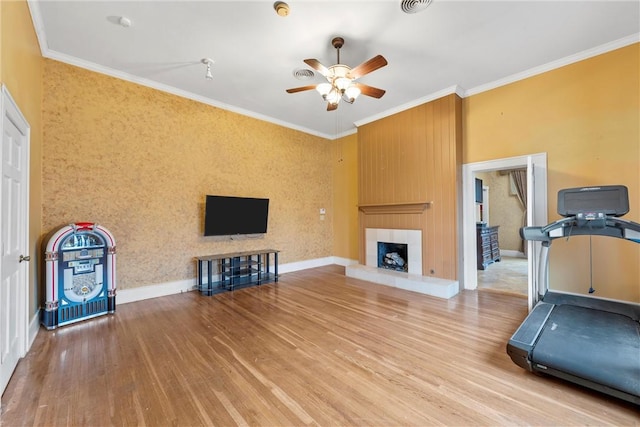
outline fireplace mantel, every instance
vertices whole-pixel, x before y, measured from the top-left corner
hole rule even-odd
[[[423,201],[421,202],[386,203],[380,204],[366,204],[358,206],[359,210],[367,214],[419,214],[425,211],[433,202],[431,201]]]

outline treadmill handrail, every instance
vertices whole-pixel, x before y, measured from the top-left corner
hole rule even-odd
[[[577,235],[596,235],[620,238],[640,243],[640,224],[635,222],[611,216],[605,218],[604,226],[592,226],[588,220],[586,224],[590,226],[578,225],[578,221],[575,216],[570,216],[559,220],[542,227],[538,226],[522,227],[520,230],[521,237],[525,240],[538,241],[551,243],[552,240],[563,237],[567,237]]]
[[[576,216],[570,216],[556,221],[545,226],[538,226],[522,227],[520,230],[521,237],[525,240],[538,241],[542,242],[540,256],[538,260],[538,276],[539,280],[538,299],[540,301],[549,289],[548,278],[548,263],[549,251],[552,241],[558,238],[567,237],[578,235],[597,235],[621,238],[635,242],[640,244],[640,224],[617,217],[607,216],[602,220],[594,221],[593,226],[587,221],[582,220],[580,226]],[[589,225],[585,227],[585,223]]]

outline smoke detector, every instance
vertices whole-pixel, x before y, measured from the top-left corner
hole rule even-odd
[[[401,0],[401,8],[403,12],[410,14],[416,13],[425,9],[432,3],[432,0]]]
[[[290,8],[288,4],[282,1],[278,1],[273,4],[274,9],[279,16],[284,17],[288,16],[290,12]]]

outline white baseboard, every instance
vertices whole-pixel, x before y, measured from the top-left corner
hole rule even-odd
[[[192,291],[196,289],[196,278],[186,280],[155,284],[129,289],[118,289],[116,296],[116,305],[148,299],[182,293]],[[326,257],[322,258],[314,259],[278,265],[278,271],[279,275],[291,272],[329,265],[336,264],[344,266],[358,264],[358,261],[337,257]],[[273,273],[274,269],[272,265],[270,269]]]
[[[340,265],[346,267],[351,265],[355,265],[359,264],[359,261],[357,260],[350,259],[338,257],[332,257],[334,261],[333,264]]]
[[[526,258],[525,254],[523,252],[512,250],[506,250],[500,249],[500,255],[502,256],[518,258]]]
[[[27,348],[26,351],[28,352],[33,344],[40,329],[40,309],[38,309],[34,315],[29,323],[29,328]]]
[[[117,290],[116,297],[116,305],[148,299],[176,294],[195,290],[196,286],[196,278],[186,280],[162,283],[128,289]]]
[[[358,261],[339,257],[330,256],[329,257],[307,260],[285,264],[279,266],[279,274],[290,272],[297,271],[329,265],[333,265],[334,264],[344,266],[358,264]]]
[[[324,266],[333,264],[333,257],[327,257],[323,258],[313,259],[284,264],[280,264],[278,267],[278,273],[280,274],[312,268]]]

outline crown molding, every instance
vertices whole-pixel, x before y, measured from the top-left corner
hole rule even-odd
[[[550,71],[581,61],[640,42],[640,32],[581,52],[576,54],[532,68],[523,72],[514,74],[498,80],[472,88],[465,92],[463,97],[468,97],[522,80]]]
[[[339,135],[329,135],[304,127],[287,122],[275,119],[271,117],[212,100],[180,89],[126,73],[88,61],[82,60],[75,57],[58,52],[49,48],[39,4],[37,0],[27,0],[35,31],[40,48],[43,57],[55,60],[109,76],[155,89],[199,102],[228,111],[302,132],[331,140],[355,132],[356,130]]]
[[[327,135],[323,133],[264,115],[210,99],[175,87],[150,80],[84,60],[52,50],[48,50],[43,56],[47,58],[55,60],[126,81],[158,90],[228,111],[295,130],[327,139],[331,139],[336,136]]]
[[[46,53],[48,49],[48,44],[45,31],[39,4],[39,2],[34,0],[27,0],[27,4],[32,18],[32,21],[42,56],[46,56]]]
[[[187,91],[139,77],[49,49],[39,4],[37,0],[27,0],[37,38],[42,56],[82,68],[186,98],[228,111],[302,132],[329,140],[333,140],[357,133],[357,128],[363,125],[432,101],[454,93],[463,98],[501,87],[522,80],[596,56],[636,43],[640,42],[640,32],[578,53],[510,76],[466,90],[458,85],[449,87],[353,123],[354,128],[336,135],[331,135],[271,117],[212,100]]]
[[[461,97],[465,93],[464,89],[457,85],[455,85],[409,102],[358,121],[354,122],[355,126],[358,127],[409,109],[435,100],[454,93]]]

